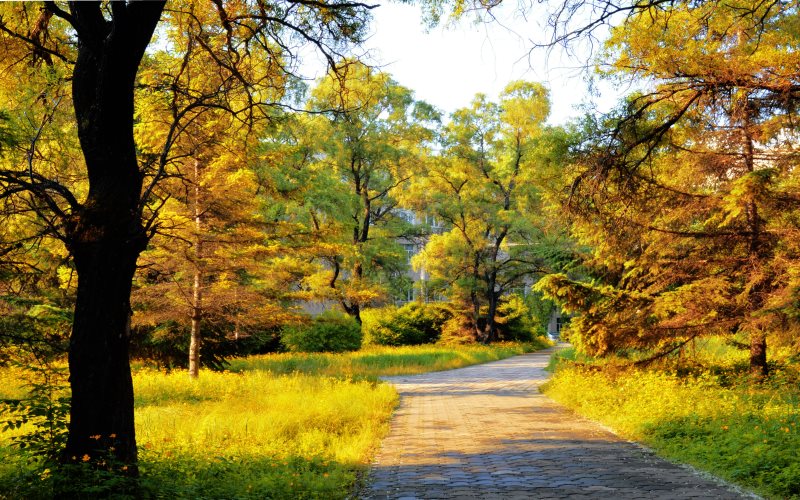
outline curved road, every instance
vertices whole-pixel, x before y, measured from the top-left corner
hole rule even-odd
[[[705,478],[686,467],[672,464],[633,444],[621,439],[598,424],[578,417],[540,393],[538,387],[549,377],[544,369],[553,350],[548,350],[455,370],[387,378],[401,394],[400,405],[392,420],[391,430],[373,464],[362,497],[370,499],[491,499],[600,498],[631,499],[757,498],[736,491],[716,480]]]

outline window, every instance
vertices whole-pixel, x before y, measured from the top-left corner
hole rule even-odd
[[[416,246],[414,243],[403,243],[402,245],[404,248],[406,252],[407,256],[407,262],[411,263],[410,262],[411,258],[417,253]]]
[[[435,217],[431,215],[425,215],[425,222],[431,229],[432,233],[442,233],[444,229],[443,223]]]

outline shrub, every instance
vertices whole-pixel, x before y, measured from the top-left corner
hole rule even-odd
[[[534,334],[534,330],[537,330],[537,324],[530,314],[530,310],[523,298],[518,295],[510,295],[503,298],[498,307],[496,320],[499,339],[507,341],[515,341],[528,342],[533,340]]]
[[[310,324],[290,326],[283,329],[281,341],[286,348],[293,352],[340,352],[357,350],[361,347],[362,339],[361,327],[354,319],[341,313],[329,311],[314,318]]]
[[[147,362],[155,363],[159,367],[167,370],[187,368],[190,333],[189,327],[174,321],[168,321],[155,326],[137,326],[132,329],[131,344],[131,357]],[[223,370],[227,363],[226,359],[236,354],[235,345],[226,339],[224,332],[214,328],[206,328],[201,333],[202,340],[200,350],[200,358],[201,366],[214,370]]]
[[[445,304],[435,303],[431,304],[412,302],[403,306],[379,321],[375,328],[370,332],[371,341],[376,344],[393,346],[408,345],[416,345],[434,343],[440,338],[444,323],[452,317],[452,312]]]
[[[375,341],[375,336],[383,335],[377,330],[383,328],[382,323],[393,316],[398,308],[394,306],[387,306],[385,307],[364,309],[361,313],[363,341],[363,345],[380,344]]]
[[[235,325],[221,321],[204,322],[201,328],[200,362],[202,367],[217,371],[225,369],[229,359],[240,356],[269,353],[281,350],[279,327],[266,328],[259,331],[242,333],[237,339],[234,335]],[[130,351],[132,358],[167,370],[188,368],[188,352],[190,337],[190,326],[174,321],[166,321],[157,325],[137,325],[132,330]]]
[[[438,343],[444,345],[456,345],[472,343],[476,341],[474,326],[471,318],[466,314],[455,314],[452,318],[448,319],[443,325],[441,335]]]

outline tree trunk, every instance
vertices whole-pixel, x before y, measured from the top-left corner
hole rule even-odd
[[[79,138],[86,165],[89,187],[85,203],[65,223],[66,243],[74,259],[78,277],[78,289],[69,350],[70,381],[72,396],[68,439],[62,457],[63,462],[88,462],[100,468],[111,454],[128,474],[136,475],[137,452],[134,426],[132,381],[128,353],[131,315],[130,300],[131,285],[138,257],[149,240],[142,226],[140,202],[142,182],[133,135],[134,83],[139,64],[164,7],[164,2],[120,2],[111,6],[112,20],[105,19],[100,2],[70,2],[70,9],[78,40],[78,54],[72,77],[73,102]]]
[[[483,341],[483,332],[480,326],[480,303],[478,293],[474,286],[470,293],[470,300],[472,305],[473,325],[475,340],[479,341]]]
[[[70,381],[72,392],[69,433],[63,459],[67,462],[98,461],[106,459],[109,453],[120,463],[129,465],[128,472],[133,475],[137,473],[135,466],[137,455],[133,409],[133,390],[128,353],[131,314],[130,301],[131,284],[137,258],[144,246],[122,241],[98,241],[71,245],[78,276],[78,290],[69,353]]]
[[[202,268],[203,249],[202,230],[202,196],[200,182],[200,171],[199,162],[195,159],[194,166],[194,217],[195,229],[194,248],[195,252],[192,303],[191,327],[188,357],[188,371],[191,378],[199,377],[200,358],[202,307],[202,281],[203,277]]]
[[[199,374],[200,360],[201,331],[202,307],[202,293],[201,289],[202,281],[202,274],[199,268],[196,268],[194,273],[193,292],[193,303],[191,321],[191,328],[189,349],[188,356],[188,370],[190,378],[198,378]]]
[[[486,341],[490,343],[498,340],[496,319],[499,296],[494,290],[495,280],[491,279],[489,285],[490,287],[488,296],[489,302],[485,330]]]
[[[342,299],[341,304],[346,313],[352,317],[360,326],[362,323],[362,319],[360,314],[361,310],[360,304],[356,301],[348,303],[346,300]],[[356,261],[352,270],[352,279],[358,280],[360,282],[363,277],[363,267],[361,262]]]
[[[767,376],[769,371],[767,361],[767,342],[765,333],[758,331],[750,334],[750,373],[756,378],[760,379]]]
[[[763,378],[768,374],[766,333],[757,328],[750,333],[750,373],[757,378]],[[761,231],[760,216],[756,199],[751,196],[748,205],[747,213],[750,232],[750,258],[756,262],[760,261],[761,239]],[[744,136],[744,157],[747,170],[752,174],[755,170],[755,153],[754,140],[750,131],[751,121],[749,103],[747,103],[742,131]],[[762,293],[767,286],[767,278],[763,278],[750,290],[750,310],[748,314],[753,314],[762,309],[763,305]],[[759,262],[761,269],[763,269],[763,263]]]

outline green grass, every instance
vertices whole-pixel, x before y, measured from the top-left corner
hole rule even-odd
[[[277,354],[233,360],[230,371],[219,373],[204,371],[195,382],[182,372],[167,374],[143,368],[134,374],[136,417],[143,496],[154,498],[344,498],[349,496],[385,433],[398,396],[391,386],[375,381],[377,376],[416,373],[445,369],[499,359],[531,350],[531,346],[509,344],[493,346],[375,348],[360,352],[340,354]],[[51,472],[38,470],[19,451],[8,446],[12,432],[0,435],[0,498],[49,498],[52,485]],[[0,370],[0,397],[20,397],[22,374],[13,370]]]
[[[770,380],[760,384],[752,383],[743,372],[741,353],[732,351],[713,342],[707,347],[702,345],[696,356],[670,368],[622,369],[612,364],[590,366],[561,363],[552,379],[543,388],[545,393],[582,415],[605,423],[627,438],[642,442],[670,459],[688,463],[772,498],[800,498],[800,413],[800,376],[795,365],[777,366]],[[566,360],[575,355],[564,353]]]
[[[500,343],[491,346],[479,345],[469,345],[456,347],[426,346],[390,347],[373,346],[352,353],[334,354],[325,353],[291,354],[273,354],[243,358],[232,360],[229,370],[233,372],[243,372],[255,370],[268,371],[275,374],[303,373],[338,377],[365,378],[373,379],[380,376],[406,375],[445,370],[492,361],[543,348],[545,344],[530,344]]]

